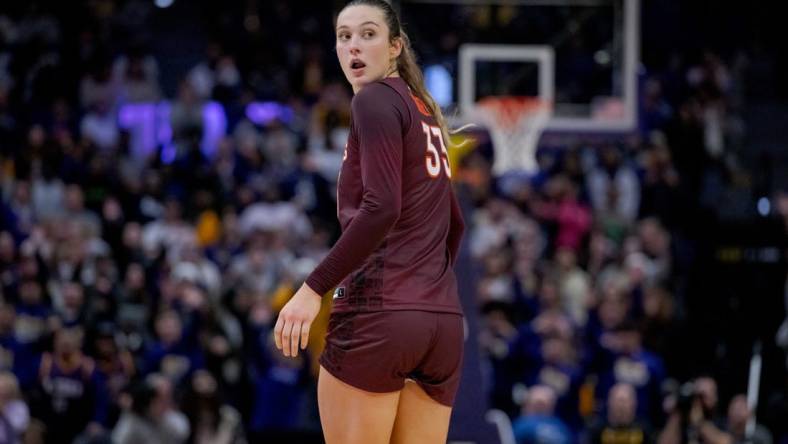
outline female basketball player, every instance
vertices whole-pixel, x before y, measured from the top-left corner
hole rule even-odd
[[[319,309],[322,294],[335,287],[334,302],[319,375],[318,397],[321,420],[326,443],[445,443],[452,405],[459,382],[462,356],[463,324],[453,267],[465,225],[451,187],[445,123],[439,108],[426,89],[407,37],[390,5],[382,0],[353,0],[340,12],[336,24],[336,51],[343,71],[354,91],[351,129],[338,184],[338,216],[344,232],[331,251],[282,310],[274,330],[276,343],[286,356],[294,356],[306,346],[310,326]]]

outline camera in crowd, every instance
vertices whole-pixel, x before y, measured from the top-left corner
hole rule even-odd
[[[676,395],[676,404],[675,408],[683,419],[689,418],[692,407],[695,402],[700,399],[702,394],[699,392],[697,386],[694,381],[688,381],[679,386]]]

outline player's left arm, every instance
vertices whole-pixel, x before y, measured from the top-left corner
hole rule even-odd
[[[320,309],[320,296],[335,286],[345,277],[360,266],[378,247],[399,218],[402,204],[403,118],[399,106],[401,100],[395,91],[380,83],[365,86],[354,98],[352,106],[353,119],[357,129],[362,183],[362,201],[357,213],[324,259],[310,275],[302,286],[282,310],[275,326],[274,333],[277,347],[287,356],[297,356],[299,345],[302,349],[306,347],[311,326]]]
[[[351,272],[359,267],[378,247],[399,218],[402,204],[403,118],[400,106],[401,100],[395,91],[386,85],[378,83],[369,85],[362,89],[353,100],[352,112],[358,135],[361,176],[363,186],[361,203],[357,213],[327,256],[307,279],[307,284],[319,294],[323,294],[335,286]]]

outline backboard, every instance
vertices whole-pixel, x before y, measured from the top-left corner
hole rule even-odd
[[[489,96],[532,96],[553,104],[551,117],[546,127],[547,132],[576,133],[628,133],[637,126],[637,89],[640,52],[640,0],[401,0],[399,4],[404,24],[413,37],[417,51],[422,52],[422,65],[443,64],[452,73],[454,92],[453,102],[461,116],[467,116],[478,101]]]

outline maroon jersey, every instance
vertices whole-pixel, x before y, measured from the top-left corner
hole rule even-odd
[[[412,95],[406,83],[400,78],[389,78],[364,86],[353,98],[351,130],[338,182],[338,216],[343,234],[326,257],[305,282],[320,295],[337,286],[334,295],[334,312],[394,310],[420,310],[461,314],[453,268],[464,226],[460,210],[451,186],[448,157],[439,126],[422,101]]]

